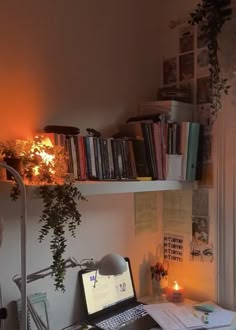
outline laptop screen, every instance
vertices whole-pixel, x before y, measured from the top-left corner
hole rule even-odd
[[[113,276],[103,276],[98,273],[98,271],[96,276],[96,271],[90,271],[82,273],[82,280],[83,286],[87,309],[88,315],[91,315],[98,312],[102,311],[110,307],[135,297],[135,292],[134,290],[131,272],[128,260],[126,260],[127,266],[127,270],[123,273],[119,275]]]

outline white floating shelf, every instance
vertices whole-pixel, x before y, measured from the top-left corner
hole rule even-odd
[[[163,180],[160,181],[157,180],[153,181],[77,181],[75,184],[79,189],[83,195],[88,196],[109,194],[130,193],[138,192],[157,191],[169,191],[174,190],[193,189],[197,187],[197,182],[186,182]],[[38,186],[32,185],[26,185],[27,193],[28,197],[33,198],[39,198],[39,193]],[[1,181],[0,183],[0,187],[2,194],[5,190],[5,193],[10,191],[11,182]]]
[[[195,186],[195,182],[190,182],[168,181],[163,180],[161,181],[92,181],[80,182],[76,183],[80,190],[85,196],[98,195],[107,194],[130,193],[138,192],[155,191],[176,190],[189,189],[193,189]]]

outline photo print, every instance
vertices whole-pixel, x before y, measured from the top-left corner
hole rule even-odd
[[[192,52],[187,54],[181,55],[179,57],[179,79],[180,81],[189,80],[194,78],[194,53]]]
[[[187,96],[184,101],[185,102],[190,103],[194,103],[194,81],[192,80],[188,81],[181,82],[179,85],[179,88],[184,91]]]
[[[205,48],[197,50],[196,55],[196,76],[199,77],[203,77],[208,75],[209,73],[209,53],[207,48]]]
[[[171,84],[176,83],[177,79],[177,61],[176,57],[171,57],[173,58],[168,58],[163,60],[163,85],[167,85]]]
[[[189,25],[184,25],[186,26],[181,27],[179,31],[180,34],[179,39],[179,52],[182,53],[193,51],[194,47],[194,27]]]
[[[204,30],[205,26],[203,22],[202,22],[197,25],[197,48],[202,48],[207,46],[207,40],[204,36]]]
[[[193,216],[192,219],[192,241],[196,243],[208,243],[209,235],[209,218],[205,216]]]
[[[209,104],[202,104],[197,106],[197,113],[196,111],[197,118],[196,118],[199,123],[204,126],[208,126],[211,121],[211,105]]]
[[[202,78],[198,78],[197,81],[197,104],[201,104],[210,103],[211,101],[211,82],[210,77],[204,77]]]

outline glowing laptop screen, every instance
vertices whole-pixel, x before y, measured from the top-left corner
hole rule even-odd
[[[87,308],[88,314],[90,315],[94,313],[98,312],[125,300],[135,297],[129,266],[128,262],[126,260],[127,266],[127,270],[122,274],[114,276],[101,276],[98,272],[96,277],[96,271],[90,271],[86,273],[82,274],[82,277]]]

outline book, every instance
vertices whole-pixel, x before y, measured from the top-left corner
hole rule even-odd
[[[80,176],[79,180],[86,180],[87,178],[87,167],[86,162],[85,145],[85,140],[84,136],[79,135],[78,138],[78,148],[79,160]]]
[[[191,122],[189,124],[189,129],[188,148],[187,159],[187,163],[186,180],[188,181],[192,181],[196,179],[197,158],[199,139],[200,125],[199,123]]]
[[[143,138],[143,134],[142,130],[141,121],[134,121],[136,122],[131,122],[123,124],[119,126],[119,130],[122,137],[135,138]]]
[[[146,153],[144,140],[138,139],[134,139],[132,140],[133,144],[133,149],[136,167],[137,176],[140,177],[150,177],[150,173],[147,161],[147,158]]]
[[[166,157],[166,179],[169,180],[174,180],[178,181],[182,179],[182,160],[183,156],[182,155],[172,154],[167,154]]]
[[[189,130],[189,128],[190,122],[183,122],[182,124],[181,122],[180,133],[180,155],[181,153],[183,157],[182,162],[182,176],[181,180],[185,181],[186,180],[187,170],[187,166],[188,148]]]
[[[160,101],[146,102],[143,106],[141,103],[140,107],[140,111],[143,116],[145,113],[152,114],[163,114],[169,121],[174,122],[180,123],[184,121],[192,121],[193,119],[195,107],[194,105],[190,103],[186,103],[178,101],[172,100],[162,100],[164,101]]]

